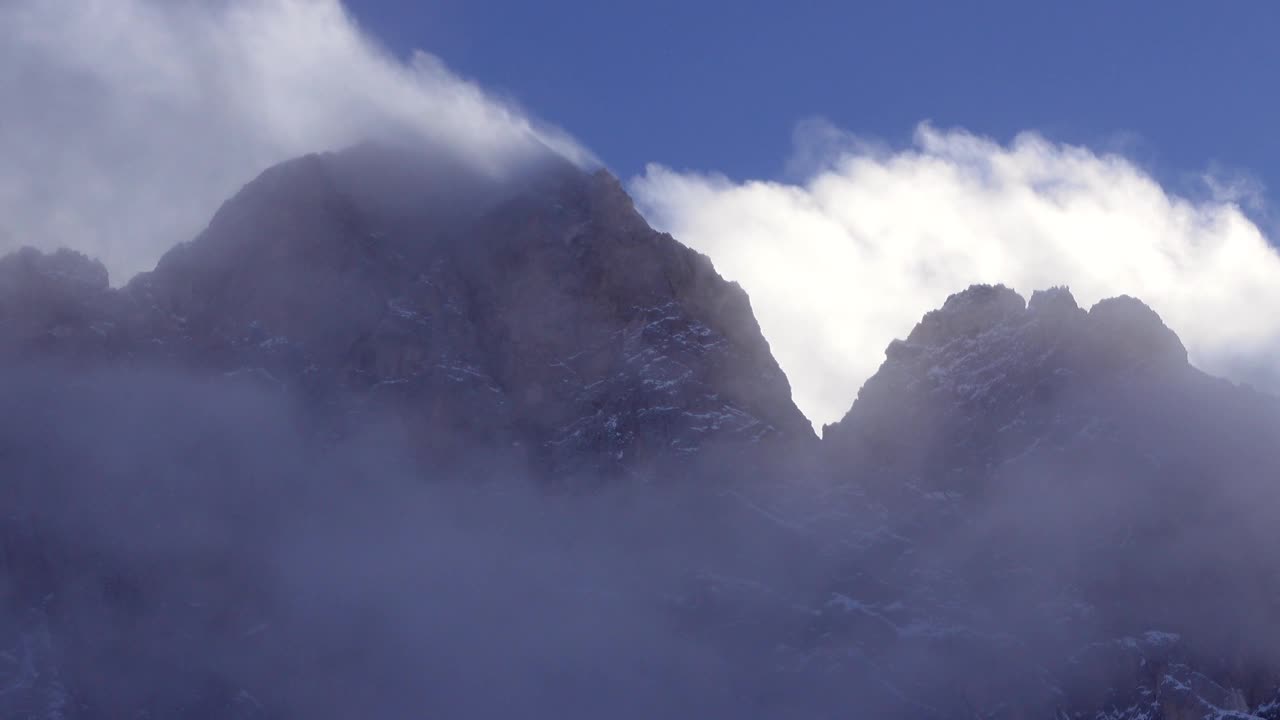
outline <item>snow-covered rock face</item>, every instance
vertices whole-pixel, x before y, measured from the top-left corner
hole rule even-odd
[[[341,153],[309,156],[270,169],[223,206],[200,237],[178,247],[120,292],[110,292],[100,265],[62,253],[46,257],[32,251],[5,260],[42,279],[0,294],[0,307],[31,321],[25,305],[83,304],[82,317],[36,315],[32,335],[82,334],[111,325],[116,355],[262,379],[290,394],[370,411],[392,410],[429,455],[456,454],[479,443],[555,474],[623,474],[713,444],[812,436],[738,286],[721,280],[708,259],[649,229],[615,179],[603,171],[591,175],[551,161],[499,187],[468,176],[459,168],[425,166],[380,146],[361,146]],[[79,344],[67,354],[86,355]]]

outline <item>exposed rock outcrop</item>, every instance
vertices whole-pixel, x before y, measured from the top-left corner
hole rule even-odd
[[[177,247],[121,290],[110,290],[102,266],[64,251],[47,257],[31,250],[6,259],[0,305],[12,319],[5,346],[19,352],[56,345],[73,358],[106,357],[257,378],[322,406],[361,412],[389,410],[432,459],[460,457],[480,446],[509,454],[556,477],[628,474],[713,444],[813,438],[808,423],[791,401],[789,384],[769,351],[741,288],[720,278],[707,258],[648,228],[615,178],[604,171],[586,173],[553,160],[501,181],[471,176],[459,167],[436,167],[380,145],[365,145],[339,153],[307,156],[269,169],[224,205],[201,236]]]
[[[880,658],[926,657],[941,652],[992,659],[982,673],[953,675],[960,697],[932,687],[917,690],[937,708],[966,702],[979,717],[1055,716],[1123,718],[1248,717],[1274,712],[1280,665],[1271,649],[1280,641],[1263,618],[1280,617],[1280,571],[1267,555],[1248,552],[1272,521],[1265,508],[1280,498],[1280,489],[1262,476],[1280,463],[1273,435],[1280,426],[1280,405],[1275,399],[1205,375],[1189,365],[1183,344],[1150,308],[1129,296],[1103,300],[1086,313],[1063,288],[1034,293],[1029,303],[1003,286],[975,286],[953,296],[886,351],[886,359],[841,421],[825,428],[823,445],[837,467],[832,473],[857,487],[859,502],[882,511],[879,533],[856,564],[880,568],[875,594],[855,574],[835,586],[898,630],[873,653]],[[903,632],[909,626],[940,632],[932,642]],[[1019,678],[1010,685],[991,688],[986,675]],[[831,620],[836,628],[867,621],[856,615]],[[893,682],[906,683],[886,658],[883,670]]]
[[[982,474],[1046,441],[1062,448],[1091,431],[1085,425],[1105,420],[1108,413],[1092,414],[1089,406],[1106,402],[1111,391],[1126,392],[1166,382],[1183,389],[1203,386],[1207,379],[1188,364],[1186,351],[1175,334],[1146,306],[1129,296],[1102,300],[1086,313],[1064,287],[1034,293],[1029,303],[1007,287],[980,285],[951,296],[941,309],[929,312],[904,340],[894,340],[886,351],[886,363],[865,383],[847,417],[823,428],[827,446],[867,461],[882,463],[907,477],[930,476],[924,482],[941,487],[949,482],[937,474],[959,469]],[[1074,412],[1062,414],[1064,403]]]

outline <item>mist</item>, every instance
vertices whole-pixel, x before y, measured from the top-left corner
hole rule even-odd
[[[420,52],[398,59],[369,38],[338,0],[21,0],[0,5],[0,97],[0,191],[0,255],[23,245],[87,252],[21,250],[0,267],[0,717],[95,718],[932,718],[1268,716],[1280,709],[1280,566],[1273,551],[1280,400],[1192,367],[1274,388],[1280,258],[1245,210],[1249,188],[1209,177],[1207,197],[1180,197],[1129,159],[1026,134],[1008,142],[922,125],[909,148],[883,148],[822,123],[802,126],[789,182],[747,182],[654,166],[632,182],[636,206],[585,147]],[[891,342],[959,289],[984,279],[1032,289],[1069,284],[1086,304],[1121,292],[1143,296],[1186,340],[1186,349],[1153,312],[1126,297],[1094,336],[1061,288],[1039,297],[1048,309],[1022,325],[983,308],[929,325],[938,344]],[[812,438],[796,406],[817,422],[846,417],[832,437]],[[712,258],[717,266],[648,227],[636,211]]]
[[[446,154],[479,173],[499,178],[529,157],[553,153],[583,167],[596,163],[591,154],[566,134],[529,116],[509,99],[496,97],[450,71],[440,59],[421,50],[404,59],[393,56],[361,29],[339,0],[60,0],[24,1],[0,4],[0,144],[6,162],[0,173],[0,254],[28,244],[45,250],[66,246],[104,261],[116,286],[152,266],[165,250],[196,235],[223,201],[260,170],[296,156],[374,140],[404,144],[419,151]]]
[[[818,453],[763,460],[709,449],[702,461],[649,483],[603,485],[592,493],[564,493],[515,468],[482,476],[425,468],[391,418],[365,417],[361,431],[336,444],[313,437],[296,401],[243,380],[161,372],[10,369],[0,387],[0,450],[6,462],[5,575],[6,713],[54,699],[78,709],[68,716],[301,717],[506,717],[706,717],[951,716],[962,687],[972,701],[1049,709],[1037,672],[1052,672],[1063,683],[1104,673],[1106,665],[1063,663],[1082,652],[1106,652],[1118,636],[1189,638],[1170,658],[1236,653],[1276,663],[1274,638],[1264,633],[1278,595],[1273,562],[1238,550],[1265,537],[1277,491],[1261,474],[1259,440],[1280,430],[1274,404],[1189,398],[1179,385],[1155,387],[1170,400],[1151,414],[1132,398],[1149,398],[1151,387],[1101,389],[1131,429],[1117,447],[1165,447],[1174,475],[1132,464],[1129,453],[1073,460],[1032,453],[997,474],[947,489],[961,499],[941,504],[910,499],[929,492],[872,463],[845,464]]]
[[[401,439],[371,430],[336,447],[322,448],[304,437],[290,403],[240,383],[162,374],[105,373],[88,376],[34,371],[8,373],[2,388],[6,469],[6,627],[32,628],[27,606],[36,605],[56,640],[44,653],[18,641],[15,661],[47,671],[55,661],[90,717],[131,715],[223,717],[265,708],[271,717],[412,717],[428,711],[454,717],[497,717],[539,708],[580,716],[646,717],[724,703],[723,657],[667,628],[661,597],[678,590],[685,570],[675,560],[680,511],[649,528],[658,513],[611,496],[573,499],[540,495],[529,477],[494,477],[479,485],[458,483],[416,466]]]

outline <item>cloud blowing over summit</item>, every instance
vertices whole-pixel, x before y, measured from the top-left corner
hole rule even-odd
[[[0,152],[7,162],[0,174],[0,253],[22,245],[73,247],[104,260],[116,285],[152,265],[162,252],[197,233],[223,200],[265,167],[301,154],[336,149],[369,139],[400,138],[448,149],[483,172],[498,173],[523,156],[551,148],[578,163],[591,163],[589,153],[561,131],[538,123],[513,104],[452,73],[438,57],[419,51],[402,61],[362,30],[339,0],[44,0],[0,3]]]

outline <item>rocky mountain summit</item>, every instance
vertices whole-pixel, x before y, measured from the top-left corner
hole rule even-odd
[[[883,367],[866,383],[845,419],[824,429],[824,448],[854,505],[877,508],[842,537],[865,548],[832,593],[834,606],[821,613],[843,637],[862,637],[866,626],[894,628],[880,646],[854,641],[861,653],[870,652],[888,681],[946,718],[960,702],[993,717],[1180,718],[1276,716],[1280,678],[1271,619],[1280,617],[1280,568],[1269,553],[1251,554],[1272,523],[1269,510],[1280,495],[1270,477],[1280,458],[1274,443],[1280,412],[1276,399],[1205,375],[1190,365],[1182,343],[1151,309],[1130,296],[1107,299],[1084,311],[1064,287],[1037,292],[1028,301],[1003,286],[975,286],[954,295],[887,350]],[[962,696],[918,685],[918,669],[903,658],[926,664],[948,657],[985,659],[983,668],[953,674]]]
[[[912,474],[940,468],[962,468],[986,473],[1046,442],[1061,447],[1103,433],[1104,427],[1068,427],[1068,421],[1113,422],[1118,407],[1104,408],[1116,392],[1135,392],[1157,382],[1180,388],[1219,386],[1192,368],[1179,338],[1141,301],[1124,296],[1104,300],[1085,312],[1064,287],[1035,292],[1029,302],[1004,286],[975,286],[949,297],[943,307],[927,314],[905,339],[892,342],[886,351],[886,362],[864,386],[847,417],[824,428],[824,437],[834,445]],[[1072,413],[1060,412],[1069,403]]]
[[[1140,300],[1124,297],[1105,300],[1085,311],[1064,287],[1036,292],[1029,302],[1003,286],[975,286],[954,295],[886,350],[886,359],[840,422],[825,428],[818,458],[793,475],[733,486],[744,526],[795,556],[785,574],[764,564],[706,575],[691,611],[734,628],[716,641],[771,662],[768,669],[745,670],[741,686],[758,689],[764,716],[833,717],[832,708],[852,708],[866,717],[1276,718],[1280,712],[1280,664],[1273,627],[1280,611],[1280,567],[1265,546],[1279,492],[1268,469],[1280,462],[1275,443],[1280,407],[1274,398],[1206,375],[1192,367],[1178,338]]]
[[[4,346],[10,354],[39,353],[79,364],[91,358],[135,366],[168,366],[241,376],[328,408],[337,408],[333,433],[364,411],[394,409],[401,430],[434,461],[459,460],[480,446],[541,467],[548,476],[623,474],[727,439],[813,438],[808,423],[791,401],[789,384],[769,351],[741,288],[720,278],[707,258],[648,228],[615,178],[604,171],[587,173],[552,160],[513,179],[491,180],[374,144],[338,153],[308,156],[269,169],[224,205],[199,237],[180,245],[121,289],[110,289],[101,264],[65,250],[47,256],[28,249],[4,259],[0,291]]]
[[[8,512],[0,522],[0,717],[511,717],[844,717],[1112,719],[1280,718],[1280,565],[1269,550],[1280,493],[1280,401],[1195,370],[1177,336],[1140,300],[1118,296],[1083,310],[1065,287],[1022,296],[1003,286],[975,286],[954,295],[888,349],[844,418],[813,437],[739,287],[720,278],[709,260],[648,227],[614,177],[547,159],[498,178],[377,144],[290,161],[265,172],[219,209],[205,231],[116,289],[100,263],[73,252],[24,250],[0,259],[0,498]]]

